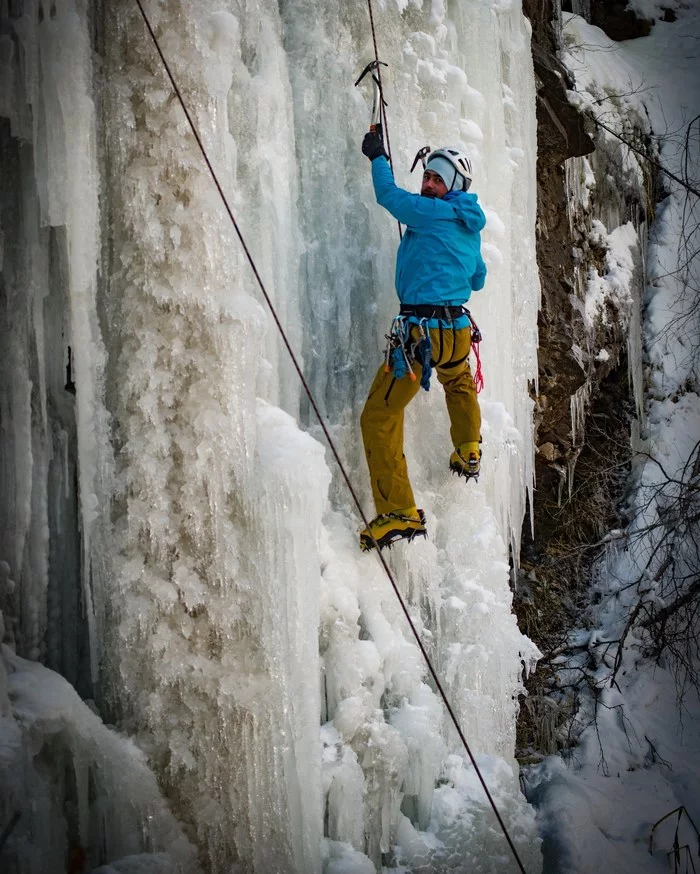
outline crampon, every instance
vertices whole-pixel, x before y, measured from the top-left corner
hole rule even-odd
[[[369,524],[369,528],[365,528],[360,534],[360,546],[363,551],[369,551],[375,547],[375,543],[381,549],[388,547],[400,540],[412,541],[417,536],[427,536],[424,510],[415,508],[409,508],[405,510],[397,510],[390,513],[377,516]]]
[[[464,444],[454,451],[450,457],[449,466],[451,471],[459,476],[478,480],[480,469],[481,451],[477,443],[472,444]]]

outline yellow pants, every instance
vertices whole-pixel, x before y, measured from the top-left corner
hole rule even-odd
[[[361,418],[361,428],[377,515],[415,506],[415,501],[408,474],[403,448],[404,410],[419,390],[422,367],[417,362],[412,366],[417,378],[413,382],[408,375],[396,380],[392,371],[386,373],[383,365],[379,368],[372,385]],[[449,328],[430,328],[432,357],[439,381],[443,385],[451,424],[450,432],[453,445],[456,449],[466,442],[479,442],[481,417],[474,383],[467,358],[471,344],[471,331],[469,327],[454,330]]]

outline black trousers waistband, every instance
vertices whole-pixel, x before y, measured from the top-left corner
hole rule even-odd
[[[444,319],[450,321],[460,317],[465,314],[465,308],[461,306],[420,305],[400,304],[400,315],[412,315],[418,318],[435,318]]]

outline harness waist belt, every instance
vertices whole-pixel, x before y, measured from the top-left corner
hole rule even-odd
[[[463,306],[425,305],[415,305],[401,304],[400,309],[400,315],[414,316],[421,319],[442,319],[449,321],[456,319],[465,314],[465,310]]]

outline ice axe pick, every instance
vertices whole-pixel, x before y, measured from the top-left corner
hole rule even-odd
[[[420,160],[422,164],[425,170],[426,157],[430,154],[431,150],[430,146],[424,146],[417,152],[410,170],[411,174]]]

